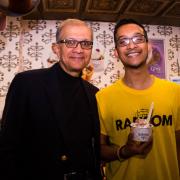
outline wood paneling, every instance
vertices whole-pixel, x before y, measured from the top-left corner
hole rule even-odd
[[[163,25],[180,26],[180,0],[41,0],[41,2],[36,10],[32,13],[24,17],[24,19],[59,19],[59,20],[67,18],[78,18],[83,20],[96,21],[101,21],[114,22],[121,18],[133,18],[140,21],[142,23],[148,24],[152,24],[157,25],[155,24]]]

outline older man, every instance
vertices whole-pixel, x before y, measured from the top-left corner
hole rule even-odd
[[[16,75],[12,82],[8,92],[2,119],[2,129],[0,139],[0,163],[1,167],[0,179],[7,180],[13,179],[32,180],[38,179],[59,180],[63,179],[76,180],[97,180],[101,179],[99,167],[99,123],[95,95],[98,89],[88,82],[81,79],[81,75],[82,69],[86,67],[90,61],[93,44],[93,36],[92,31],[85,22],[77,19],[68,19],[61,23],[58,29],[56,38],[57,44],[56,54],[59,58],[59,62],[54,65],[50,68],[38,70],[27,71]]]

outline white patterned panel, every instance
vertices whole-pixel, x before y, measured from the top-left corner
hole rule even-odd
[[[58,25],[61,21],[51,20],[38,20],[40,21],[32,20],[34,21],[28,20],[19,19],[12,17],[7,17],[7,22],[5,31],[0,31],[0,117],[4,106],[4,102],[9,85],[13,78],[16,73],[27,70],[40,68],[44,68],[48,67],[47,60],[52,54],[51,45],[55,41],[55,37],[56,29]],[[113,37],[114,23],[106,22],[95,22],[89,21],[88,24],[92,27],[94,34],[94,44],[92,58],[91,62],[93,65],[95,70],[91,79],[90,82],[100,88],[106,87],[111,84],[120,77],[123,76],[124,71],[120,60],[114,57],[114,42]],[[173,76],[180,76],[180,29],[179,27],[167,26],[149,25],[145,25],[148,35],[150,39],[162,39],[164,43],[165,55],[164,53],[165,60],[165,64],[166,78],[169,79]],[[97,56],[97,50],[104,58],[99,61],[94,60]]]

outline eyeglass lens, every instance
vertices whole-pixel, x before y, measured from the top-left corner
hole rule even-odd
[[[134,44],[138,44],[146,42],[145,41],[145,36],[143,35],[137,35],[139,36],[134,36],[130,38],[121,38],[117,41],[117,45],[122,47],[125,46],[129,45],[129,44],[131,40]]]
[[[91,41],[84,41],[70,40],[67,39],[59,41],[59,43],[65,43],[66,47],[71,48],[75,48],[79,45],[77,44],[80,44],[82,49],[91,49],[93,45],[93,42]]]

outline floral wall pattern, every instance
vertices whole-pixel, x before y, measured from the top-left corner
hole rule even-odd
[[[30,69],[45,68],[49,67],[48,59],[55,58],[51,48],[52,43],[55,42],[55,35],[57,26],[62,22],[58,20],[22,20],[21,18],[7,17],[6,28],[2,31],[0,31],[0,118],[4,105],[4,101],[10,84],[14,76],[19,72],[25,71]],[[113,37],[114,23],[104,22],[96,22],[88,21],[87,23],[92,27],[94,34],[94,42],[93,53],[91,63],[93,66],[93,72],[89,81],[99,88],[106,87],[122,76],[124,72],[123,67],[119,59],[115,58],[114,53],[114,44]],[[149,39],[158,39],[163,40],[164,44],[165,71],[166,79],[169,79],[173,76],[180,76],[180,27],[153,25],[147,25],[146,23],[145,27],[148,33]]]

